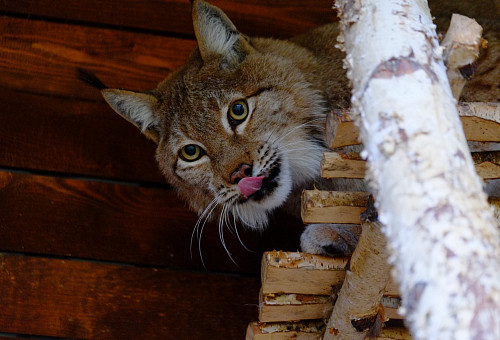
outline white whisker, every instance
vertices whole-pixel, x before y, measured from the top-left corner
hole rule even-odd
[[[232,255],[227,247],[225,243],[224,236],[224,220],[226,219],[226,215],[228,211],[228,204],[224,204],[222,210],[221,214],[219,217],[219,223],[218,227],[219,231],[219,237],[223,246],[227,254],[233,263],[237,266],[239,266],[238,265],[233,258]]]
[[[271,141],[272,144],[278,143],[282,141],[285,137],[297,130],[304,127],[313,126],[317,126],[318,128],[322,128],[312,123],[316,121],[321,121],[325,119],[326,118],[318,118],[316,119],[309,120],[309,121],[299,125],[292,128],[288,131],[282,135],[277,137],[275,140]]]
[[[235,194],[227,199],[226,198],[226,203],[228,207],[227,210],[224,221],[229,230],[231,234],[231,235],[236,236],[235,231],[236,225],[232,225],[230,220],[229,217],[230,213],[234,216],[234,215],[232,211],[232,207],[236,201],[237,199],[238,194]]]
[[[237,238],[239,242],[243,247],[243,248],[249,252],[254,253],[256,252],[252,250],[247,247],[242,240],[239,234],[237,226],[236,218],[233,212],[233,217],[234,229],[236,233]]]
[[[321,150],[323,149],[315,147],[317,148],[310,146],[312,147],[305,147],[292,149],[286,150],[282,150],[277,152],[277,154],[281,155],[283,154],[287,154],[298,151],[308,151],[319,150],[317,149]]]
[[[203,259],[202,252],[201,243],[202,239],[202,235],[206,224],[214,210],[217,206],[218,205],[214,204],[204,221],[201,227],[198,239],[198,245],[199,253],[202,264],[205,269],[206,267]]]
[[[200,215],[194,228],[191,236],[190,247],[190,252],[191,258],[193,257],[192,250],[194,235],[196,234],[198,242],[198,248],[201,262],[205,269],[205,264],[203,259],[201,247],[201,240],[204,228],[211,215],[213,211],[217,206],[218,201],[220,197],[220,194],[212,200]],[[201,229],[200,227],[201,224]]]
[[[297,145],[304,144],[314,143],[314,140],[302,140],[298,141],[292,142],[286,144],[280,145],[278,146],[283,149],[287,148],[291,146]]]
[[[217,203],[218,197],[215,197],[207,206],[199,216],[191,235],[190,246],[190,251],[191,259],[193,255],[192,252],[192,248],[194,237],[195,233],[197,237],[198,240],[200,236],[199,229],[199,227],[201,223],[205,218],[211,207],[216,203]]]
[[[242,217],[238,206],[236,206],[234,207],[237,213],[239,219],[241,223],[242,223],[248,227],[251,228],[252,228],[254,227],[250,224]]]

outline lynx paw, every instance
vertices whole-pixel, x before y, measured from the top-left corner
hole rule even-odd
[[[307,227],[301,236],[301,250],[308,253],[326,255],[334,257],[337,256],[347,256],[351,255],[355,248],[361,232],[360,226],[356,225],[323,224],[322,224],[312,224]]]

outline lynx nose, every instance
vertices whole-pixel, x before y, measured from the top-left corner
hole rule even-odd
[[[252,173],[252,166],[248,164],[244,163],[240,164],[236,170],[231,173],[230,178],[230,183],[232,184],[236,184],[242,179],[247,177],[251,177]]]

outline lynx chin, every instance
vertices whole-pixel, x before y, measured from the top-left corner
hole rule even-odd
[[[288,41],[265,38],[251,38],[239,32],[226,15],[220,9],[200,0],[193,2],[193,24],[198,45],[183,67],[173,72],[154,89],[144,93],[105,87],[96,77],[87,74],[86,80],[99,88],[108,104],[119,114],[137,127],[149,138],[157,143],[156,159],[166,179],[200,216],[196,229],[202,229],[207,219],[219,218],[219,232],[238,221],[249,228],[262,229],[268,224],[269,215],[278,207],[285,206],[298,213],[298,196],[303,189],[328,185],[319,178],[320,160],[325,149],[324,130],[326,114],[333,109],[348,106],[350,93],[342,64],[342,54],[334,47],[337,35],[337,24],[323,26]],[[341,237],[342,245],[333,245],[332,232],[337,233],[336,228],[325,225],[314,225],[308,227],[302,238],[303,250],[311,252],[326,253],[328,248],[344,253],[345,236]]]

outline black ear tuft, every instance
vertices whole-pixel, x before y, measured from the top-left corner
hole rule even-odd
[[[211,5],[201,0],[195,0],[193,3],[193,25],[198,44],[199,51],[204,62],[213,61],[220,61],[220,68],[236,68],[253,49],[247,40],[237,29],[227,16],[220,8]]]
[[[78,79],[100,90],[106,89],[107,87],[99,78],[90,71],[86,70],[82,68],[77,68],[76,72],[77,76]]]

